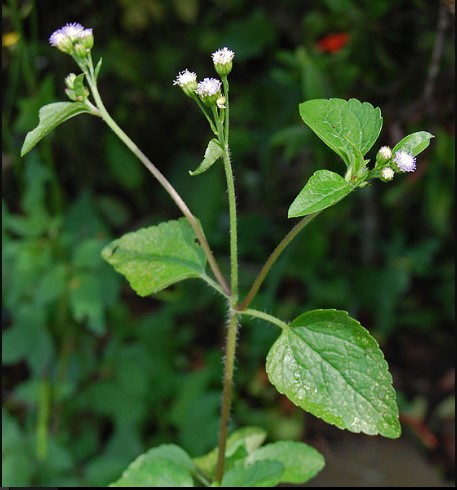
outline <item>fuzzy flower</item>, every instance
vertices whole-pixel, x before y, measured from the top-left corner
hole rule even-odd
[[[221,83],[219,80],[212,78],[205,78],[200,82],[198,83],[197,88],[195,92],[201,97],[205,97],[217,95],[221,88]]]
[[[181,87],[182,88],[190,84],[195,84],[197,79],[197,77],[196,73],[188,71],[187,69],[182,72],[180,72],[173,83],[173,85],[177,85]]]
[[[235,53],[231,50],[226,47],[225,47],[221,49],[220,49],[213,53],[212,54],[213,63],[226,64],[232,61],[234,57]]]
[[[83,57],[87,54],[87,50],[91,49],[93,45],[93,38],[92,29],[85,29],[80,23],[69,23],[57,30],[50,36],[49,41],[51,45],[68,54]]]
[[[399,171],[406,172],[413,172],[416,168],[416,158],[412,154],[402,150],[395,153],[395,157],[393,161],[397,164]]]
[[[220,49],[213,53],[212,52],[212,57],[215,68],[217,73],[222,77],[226,77],[230,72],[232,68],[232,61],[234,57],[235,53],[231,50],[226,47]]]
[[[176,78],[173,82],[173,85],[178,85],[188,97],[195,97],[195,91],[197,87],[197,74],[186,69],[178,74]]]

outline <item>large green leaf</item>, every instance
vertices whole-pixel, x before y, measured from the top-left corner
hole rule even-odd
[[[289,218],[302,216],[321,211],[333,205],[348,195],[355,188],[342,177],[338,174],[327,170],[319,170],[314,173],[302,190],[290,206],[288,213]]]
[[[191,458],[185,451],[178,446],[170,444],[158,446],[141,455],[131,463],[118,480],[109,485],[111,487],[194,487],[192,475],[194,468]]]
[[[424,131],[420,131],[411,134],[405,137],[399,142],[395,146],[392,151],[394,155],[398,151],[404,151],[410,153],[414,156],[418,155],[421,152],[429,146],[431,138],[435,136],[428,132]]]
[[[200,174],[204,172],[210,168],[217,160],[223,156],[223,151],[217,139],[212,139],[210,140],[204,155],[204,159],[197,168],[193,171],[189,171],[190,176],[195,176]]]
[[[315,449],[303,443],[294,441],[278,441],[258,448],[247,457],[246,463],[251,464],[256,461],[266,460],[282,462],[284,469],[284,473],[280,476],[280,481],[286,483],[304,483],[314,477],[323,468],[325,464],[323,456]]]
[[[203,276],[205,271],[206,257],[203,250],[196,242],[195,233],[185,218],[167,222],[126,234],[103,249],[102,255],[117,271],[125,276],[134,290],[142,297],[159,291],[179,281],[189,278]]]
[[[299,105],[300,114],[303,120],[316,134],[326,144],[342,158],[346,165],[356,171],[363,166],[363,157],[373,145],[380,133],[382,126],[382,116],[379,108],[375,108],[369,103],[361,102],[356,99],[345,100],[333,98],[331,99],[317,99],[304,102]]]
[[[59,125],[71,118],[79,114],[91,112],[90,108],[84,102],[59,102],[46,105],[41,108],[39,112],[39,125],[27,134],[21,150],[21,156],[23,156],[27,153],[43,138]]]
[[[323,420],[340,428],[371,435],[378,434],[392,438],[400,436],[400,426],[398,420],[398,410],[392,385],[392,379],[382,353],[373,337],[355,320],[349,317],[346,312],[335,310],[315,310],[301,315],[283,330],[268,354],[266,368],[270,380],[280,393],[285,394],[292,402]]]

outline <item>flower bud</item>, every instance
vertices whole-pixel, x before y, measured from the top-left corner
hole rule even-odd
[[[74,73],[70,73],[65,79],[65,83],[67,88],[71,90],[73,89],[76,76]]]
[[[392,180],[393,180],[395,174],[394,170],[390,167],[385,167],[381,170],[380,179],[384,182],[388,182]]]
[[[226,107],[225,102],[226,104],[226,97],[221,95],[218,99],[217,98],[216,104],[219,109],[225,109]]]
[[[89,50],[87,50],[83,44],[84,43],[78,42],[76,43],[75,43],[73,47],[73,51],[72,55],[78,58],[84,58],[86,57]]]
[[[235,54],[234,52],[230,50],[226,47],[218,50],[212,54],[212,57],[216,72],[223,78],[227,76],[231,72],[232,68],[232,61]]]
[[[390,147],[388,146],[382,146],[379,150],[376,156],[376,159],[377,163],[382,164],[386,164],[391,160],[392,156],[392,151]]]

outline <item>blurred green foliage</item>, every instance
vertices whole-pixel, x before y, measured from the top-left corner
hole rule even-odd
[[[312,173],[321,167],[341,171],[340,163],[299,120],[298,104],[308,99],[324,97],[359,98],[381,107],[385,127],[378,144],[393,144],[408,133],[424,128],[437,136],[419,160],[417,173],[396,179],[393,184],[370,186],[322,215],[282,256],[256,300],[256,307],[289,319],[311,308],[343,308],[359,319],[388,349],[401,336],[419,336],[439,349],[441,372],[453,364],[451,339],[454,314],[453,208],[454,204],[454,67],[451,14],[437,2],[332,0],[295,2],[173,0],[47,2],[9,0],[3,7],[3,201],[2,420],[3,484],[11,486],[97,486],[115,480],[126,465],[144,449],[162,442],[176,442],[195,457],[215,446],[219,413],[223,304],[204,286],[192,280],[149,299],[138,299],[99,255],[105,243],[125,232],[180,216],[167,196],[100,121],[82,116],[65,124],[23,160],[18,155],[25,133],[36,125],[41,104],[65,99],[63,78],[75,68],[69,59],[47,44],[48,35],[67,22],[76,21],[95,29],[95,54],[104,57],[100,85],[107,106],[127,132],[170,179],[201,220],[216,254],[227,262],[226,242],[228,229],[223,176],[216,168],[195,179],[187,174],[202,158],[209,134],[204,121],[172,82],[179,70],[195,70],[200,78],[212,75],[210,53],[226,45],[236,52],[231,80],[232,108],[232,151],[238,191],[242,286],[246,291],[262,263],[290,226],[286,209]],[[306,430],[304,414],[286,403],[267,382],[263,369],[265,355],[277,333],[254,320],[241,330],[233,424],[257,424],[267,429],[272,439],[302,439]],[[346,41],[331,52],[322,41],[335,33],[344,33]],[[437,64],[430,65],[437,37],[444,36]],[[440,16],[447,21],[447,29],[438,26]],[[406,397],[416,395],[403,386]],[[399,361],[387,355],[394,368]]]

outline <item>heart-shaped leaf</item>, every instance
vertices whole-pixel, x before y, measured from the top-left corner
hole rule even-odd
[[[323,420],[340,428],[371,435],[378,434],[392,438],[400,437],[400,429],[396,401],[388,366],[376,341],[357,321],[349,317],[346,312],[335,310],[315,310],[301,315],[285,328],[272,347],[267,357],[266,369],[270,380],[280,393],[285,394],[292,402]]]
[[[305,186],[290,206],[288,213],[289,218],[302,216],[320,211],[333,205],[348,195],[354,188],[354,187],[338,174],[327,170],[319,170],[313,174]]]
[[[43,138],[59,125],[71,118],[79,114],[91,112],[90,108],[84,102],[59,102],[46,105],[41,108],[39,112],[39,125],[27,134],[21,150],[21,156],[23,156],[27,153]]]
[[[116,240],[103,249],[102,255],[117,271],[125,276],[134,290],[142,297],[159,291],[179,281],[189,278],[203,276],[205,271],[206,257],[203,250],[196,242],[195,233],[185,218],[164,223],[127,234]]]
[[[330,99],[317,99],[304,102],[299,105],[300,114],[303,120],[316,134],[326,144],[341,157],[348,167],[352,168],[355,174],[364,164],[363,156],[367,153],[379,136],[382,126],[382,116],[379,108],[375,108],[369,103],[361,102],[356,99],[347,100],[334,98]]]

